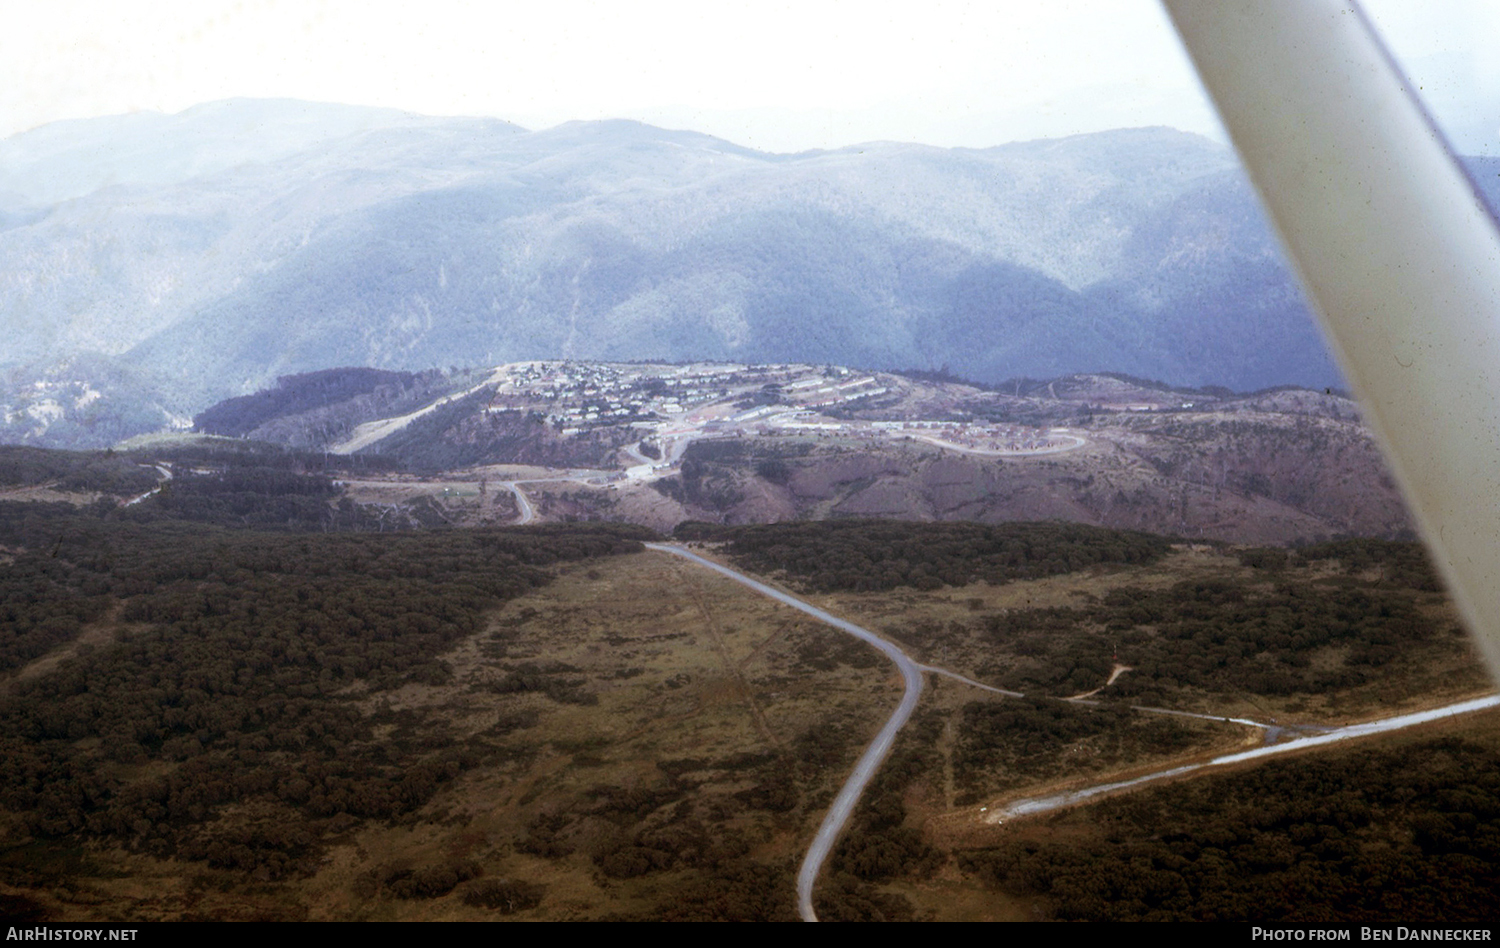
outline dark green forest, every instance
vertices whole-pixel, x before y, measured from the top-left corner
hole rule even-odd
[[[31,838],[0,853],[0,881],[19,888],[56,886],[82,854],[106,846],[189,863],[256,884],[308,877],[337,838],[366,819],[401,824],[460,775],[512,759],[536,712],[519,712],[468,738],[381,699],[403,686],[452,682],[443,654],[480,629],[497,605],[548,584],[564,565],[639,551],[648,529],[600,524],[391,532],[345,499],[320,457],[229,443],[160,449],[151,455],[0,451],[0,479],[12,484],[57,483],[122,498],[160,487],[148,500],[123,508],[108,496],[91,505],[0,502],[0,689],[0,803]],[[951,857],[930,843],[909,809],[913,791],[942,773],[944,739],[959,806],[1020,784],[1071,776],[1063,752],[1086,744],[1102,765],[1207,746],[1203,728],[1126,707],[1243,695],[1331,694],[1382,680],[1436,649],[1459,649],[1456,629],[1429,621],[1440,587],[1419,545],[1346,539],[1292,550],[1240,550],[1220,578],[1120,585],[1066,608],[969,611],[960,622],[910,624],[898,636],[915,650],[977,642],[987,680],[1036,695],[1067,695],[1100,685],[1116,654],[1133,668],[1091,707],[1038,699],[967,701],[946,712],[923,708],[906,728],[838,846],[816,900],[825,920],[912,920],[913,904],[881,886],[933,877]],[[1345,752],[1163,787],[1090,808],[1102,833],[958,853],[958,867],[1000,891],[1037,899],[1057,919],[1467,920],[1492,903],[1500,825],[1500,759],[1490,740],[1412,742],[1402,753]],[[639,788],[599,784],[572,802],[543,810],[509,846],[536,857],[584,854],[605,884],[658,874],[673,890],[652,907],[615,917],[642,920],[792,920],[795,858],[751,858],[757,840],[735,824],[747,814],[792,826],[826,807],[828,775],[845,772],[860,748],[853,734],[831,723],[812,726],[774,750],[716,760],[664,759]],[[832,521],[745,527],[686,524],[679,537],[722,541],[740,564],[816,590],[921,591],[1157,563],[1172,550],[1168,538],[1061,523],[980,524]],[[538,906],[546,888],[531,880],[480,878],[479,864],[457,857],[421,865],[381,864],[355,884],[360,897],[421,901],[460,890],[465,903],[504,915]],[[568,663],[505,651],[505,629],[492,631],[502,673],[476,686],[577,708],[596,704],[595,681]],[[882,661],[855,641],[809,636],[795,648],[799,676]],[[70,655],[47,674],[17,678],[15,671],[58,649]],[[580,769],[599,748],[585,741],[565,750]],[[707,775],[732,790],[699,794]],[[255,818],[219,819],[233,807]]]
[[[697,523],[680,524],[675,533],[680,539],[727,541],[729,554],[745,568],[764,573],[784,572],[788,578],[814,591],[884,591],[906,585],[923,591],[983,581],[994,583],[1065,573],[1096,565],[1146,564],[1168,552],[1171,540],[1157,535],[1059,522],[984,524],[961,522],[918,523],[876,520],[827,520],[732,527]]]
[[[1050,843],[1032,839],[959,854],[960,865],[996,889],[1039,899],[1057,919],[1101,921],[1229,921],[1299,925],[1392,923],[1452,925],[1493,922],[1500,877],[1500,752],[1492,736],[1482,741],[1451,738],[1412,742],[1391,750],[1353,749],[1266,763],[1237,773],[1209,776],[1144,790],[1051,818],[1047,825],[1061,830]]]
[[[982,637],[1013,660],[989,662],[983,669],[1004,687],[1043,694],[1074,694],[1100,684],[1116,660],[1132,669],[1109,688],[1109,697],[1134,703],[1182,706],[1185,695],[1256,695],[1332,694],[1375,683],[1395,687],[1434,655],[1461,652],[1466,641],[1454,620],[1436,621],[1423,610],[1442,601],[1432,569],[1420,544],[1373,540],[1352,540],[1307,547],[1290,555],[1277,549],[1243,551],[1239,558],[1256,569],[1251,575],[1186,580],[1164,587],[1121,586],[1079,607],[1018,610],[982,617]]]
[[[113,845],[146,855],[201,864],[217,878],[250,885],[308,878],[329,846],[366,820],[408,824],[441,787],[475,768],[502,766],[519,752],[511,735],[536,725],[536,712],[517,712],[471,738],[456,739],[437,718],[391,709],[377,698],[409,683],[445,684],[453,671],[438,657],[478,629],[495,605],[549,582],[556,565],[636,551],[650,531],[618,524],[387,533],[272,530],[169,519],[171,507],[140,516],[105,505],[83,511],[66,504],[0,503],[0,545],[11,559],[0,575],[0,645],[10,670],[77,638],[88,623],[108,618],[124,625],[109,643],[82,647],[49,675],[13,682],[0,698],[0,806],[20,818],[30,842],[0,853],[0,880],[20,888],[57,886],[90,846]],[[730,823],[746,812],[800,820],[827,803],[814,793],[860,749],[847,730],[827,725],[806,732],[784,751],[722,760],[662,760],[662,784],[646,790],[599,784],[567,807],[549,807],[511,844],[519,853],[564,858],[581,844],[604,881],[671,872],[673,895],[646,911],[613,917],[643,920],[795,920],[794,861],[749,859],[753,839]],[[463,885],[463,902],[503,915],[536,907],[546,887],[526,880],[483,877],[473,861],[442,859],[422,865],[382,864],[357,880],[354,894],[366,900],[433,900]],[[503,694],[537,693],[560,705],[594,705],[589,678],[564,662],[504,660],[505,672],[479,687]],[[831,918],[910,919],[910,905],[876,891],[864,873],[840,878],[819,896]],[[742,780],[744,790],[701,797],[689,772]],[[856,642],[839,642],[831,659],[868,666],[877,660]],[[504,657],[506,630],[497,629],[489,648]],[[588,766],[590,744],[574,748],[579,766]]]
[[[63,491],[103,494],[119,498],[134,497],[158,485],[164,479],[157,467],[166,467],[177,476],[191,477],[195,471],[209,470],[251,480],[267,479],[274,475],[327,476],[387,473],[402,470],[399,460],[375,455],[340,455],[299,451],[261,442],[226,439],[208,439],[195,443],[170,443],[134,450],[81,452],[0,444],[0,487],[47,486]],[[267,480],[257,492],[275,495],[283,487]]]
[[[0,485],[51,487],[59,491],[101,494],[93,513],[133,522],[188,521],[229,526],[287,530],[380,530],[388,527],[381,518],[343,498],[335,478],[400,470],[400,461],[376,456],[343,456],[303,452],[256,442],[225,439],[182,444],[169,444],[128,452],[74,452],[23,447],[0,447]],[[419,525],[421,510],[412,510],[414,521],[406,525]],[[117,501],[135,501],[117,510]]]
[[[153,487],[159,479],[159,473],[132,456],[111,451],[77,452],[21,446],[0,446],[0,486],[22,486],[54,484],[61,490],[83,492],[94,491],[120,496],[128,496],[145,492]]]
[[[482,740],[463,744],[402,736],[400,716],[361,713],[357,698],[415,681],[442,682],[450,673],[437,656],[477,629],[483,615],[498,603],[548,582],[553,564],[638,550],[650,531],[624,525],[567,526],[391,534],[273,533],[167,521],[142,523],[58,505],[0,503],[0,544],[13,551],[0,579],[5,621],[0,627],[0,653],[9,669],[76,637],[83,624],[114,608],[129,631],[107,645],[82,649],[50,675],[12,682],[0,706],[0,801],[40,840],[108,839],[162,857],[174,855],[271,879],[311,870],[323,836],[345,818],[395,818],[421,805],[443,783],[494,753]],[[229,837],[206,829],[223,804],[261,799],[283,817]],[[157,778],[129,780],[129,771],[157,761],[173,765]],[[11,862],[4,870],[13,881],[28,882],[28,866]],[[374,741],[372,728],[397,724],[394,739]]]
[[[1032,694],[1066,696],[1099,687],[1118,661],[1132,670],[1110,687],[1106,697],[1135,704],[1195,706],[1213,696],[1331,694],[1383,681],[1396,682],[1431,656],[1463,649],[1463,634],[1454,621],[1436,622],[1423,611],[1442,601],[1438,580],[1420,543],[1350,538],[1293,549],[1254,548],[1238,551],[1239,562],[1251,570],[1179,581],[1167,587],[1120,585],[1075,606],[1009,609],[942,624],[914,622],[885,630],[925,656],[978,641],[988,646],[975,669],[987,683]],[[812,591],[938,590],[984,580],[992,585],[1095,568],[1154,564],[1170,549],[1170,539],[1154,535],[1056,522],[993,525],[850,520],[731,526],[689,523],[677,527],[679,538],[726,542],[726,551],[746,569],[776,575]]]
[[[383,388],[399,393],[422,382],[431,388],[436,373],[427,373],[427,377],[420,378],[412,373],[349,367],[279,377],[275,388],[221,401],[193,418],[195,430],[232,437],[244,436],[266,422],[285,415],[291,415],[329,406]]]

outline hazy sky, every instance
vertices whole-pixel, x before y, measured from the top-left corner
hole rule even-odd
[[[958,3],[799,2],[795,3],[612,2],[484,3],[438,0],[399,4],[266,0],[112,3],[0,1],[0,138],[50,121],[147,109],[174,112],[204,101],[240,96],[283,97],[395,107],[431,115],[492,115],[538,129],[572,119],[624,117],[705,131],[758,148],[782,152],[880,139],[975,146],[1123,126],[1163,124],[1223,137],[1162,11],[1150,0],[1095,0]],[[1373,0],[1366,5],[1463,150],[1500,153],[1500,9],[1480,0]]]

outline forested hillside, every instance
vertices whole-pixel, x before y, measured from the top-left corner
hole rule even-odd
[[[370,113],[328,118],[324,136],[277,129],[277,103],[222,103],[155,120],[162,160],[121,189],[98,188],[86,165],[102,135],[130,135],[129,122],[106,120],[19,136],[0,156],[0,190],[34,195],[0,232],[0,313],[11,332],[1,342],[0,438],[89,447],[155,428],[181,425],[219,399],[248,395],[284,376],[356,364],[394,373],[534,358],[807,361],[892,369],[943,367],[981,381],[1110,369],[1173,382],[1247,389],[1282,383],[1333,385],[1337,376],[1229,151],[1172,129],[1133,129],[975,150],[884,143],[788,156],[760,153],[698,134],[620,122],[576,123],[533,133],[503,122]],[[206,157],[197,175],[176,158],[183,151],[214,155],[241,114],[265,128],[267,155],[259,165]],[[76,192],[61,202],[39,173],[48,160],[67,170]]]

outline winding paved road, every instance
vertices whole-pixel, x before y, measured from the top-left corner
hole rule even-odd
[[[512,493],[516,500],[518,508],[518,518],[513,525],[523,525],[531,523],[535,517],[534,509],[520,487],[521,481],[504,481],[497,485],[506,488]]]
[[[812,891],[818,875],[861,794],[892,747],[895,738],[916,707],[924,686],[923,671],[945,676],[977,688],[1015,698],[1025,695],[982,683],[946,669],[918,663],[890,641],[789,594],[674,544],[644,543],[647,548],[689,560],[871,644],[892,660],[900,670],[906,687],[901,703],[861,757],[830,807],[799,869],[797,884],[799,914],[804,921],[818,921],[812,902]],[[1346,727],[1282,726],[1252,720],[1145,706],[1131,706],[1141,712],[1182,716],[1265,729],[1268,742],[1285,730],[1319,731],[1323,733],[1165,770],[1136,778],[1038,798],[1013,801],[1009,806],[986,816],[986,823],[1053,810],[1141,784],[1206,768],[1274,755],[1351,738],[1408,727],[1445,717],[1500,705],[1500,695],[1492,695],[1439,708]],[[1094,707],[1103,702],[1075,697],[1054,699]]]
[[[877,635],[788,594],[675,545],[646,543],[647,548],[678,556],[713,570],[762,594],[790,606],[871,644],[896,663],[903,677],[905,692],[898,707],[862,755],[830,807],[801,865],[797,879],[799,913],[804,921],[818,921],[811,899],[814,883],[836,840],[846,824],[861,794],[892,747],[895,737],[915,709],[923,688],[922,667],[893,644]]]
[[[521,487],[522,484],[535,484],[565,482],[576,483],[586,487],[598,487],[596,483],[591,483],[589,473],[564,476],[522,479],[496,482],[496,486],[510,491],[516,499],[518,508],[518,518],[511,526],[525,525],[535,521],[535,511]],[[607,476],[610,472],[599,472],[598,476]]]
[[[122,506],[128,507],[139,503],[160,492],[166,482],[173,479],[172,471],[168,466],[161,464],[153,465],[162,478],[155,487],[125,502]],[[144,467],[149,465],[138,465]]]
[[[1143,784],[1208,768],[1277,755],[1344,740],[1402,729],[1457,715],[1500,705],[1500,695],[1491,695],[1442,707],[1344,727],[1330,728],[1323,734],[1295,739],[1278,744],[1220,756],[1204,762],[1185,765],[1144,775],[1133,779],[1104,784],[1042,797],[1016,800],[1002,810],[995,811],[986,817],[986,822],[998,823],[1010,818],[1048,812]]]

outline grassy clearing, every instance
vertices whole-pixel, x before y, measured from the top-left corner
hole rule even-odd
[[[1491,685],[1443,593],[1393,584],[1376,570],[1347,573],[1337,561],[1319,560],[1272,573],[1245,565],[1235,548],[1182,545],[1154,565],[1098,568],[995,586],[983,582],[925,592],[903,587],[889,593],[834,593],[809,597],[820,605],[901,642],[913,656],[990,684],[1030,693],[1069,695],[1101,689],[1094,697],[1193,711],[1296,723],[1340,724],[1439,704],[1486,692]],[[1132,611],[1119,593],[1170,598],[1192,588],[1212,590],[1241,607],[1227,617],[1240,620],[1287,588],[1316,602],[1343,594],[1374,602],[1367,625],[1390,639],[1377,653],[1365,645],[1363,632],[1288,656],[1289,669],[1302,675],[1277,689],[1263,682],[1194,684],[1187,671],[1204,662],[1191,643],[1161,645],[1161,617]],[[1154,668],[1148,687],[1141,659],[1164,648],[1181,655],[1183,675],[1173,681],[1169,669]],[[1269,653],[1249,656],[1207,655],[1211,667],[1277,668]],[[1107,688],[1105,684],[1116,665],[1132,667]],[[1204,609],[1201,614],[1210,625],[1223,613]]]
[[[294,918],[354,920],[523,918],[553,920],[617,917],[781,917],[792,911],[791,876],[804,843],[853,760],[899,698],[900,684],[873,651],[733,584],[656,553],[570,563],[552,584],[506,603],[480,632],[440,657],[451,673],[443,683],[415,682],[358,699],[378,744],[462,748],[478,760],[447,782],[417,811],[390,821],[348,819],[327,828],[325,851],[311,875],[264,881],[197,863],[161,861],[115,848],[91,849],[87,863],[50,863],[12,848],[10,859],[32,866],[24,894],[56,918]],[[212,830],[229,836],[277,816],[264,806],[223,807]],[[728,888],[744,894],[743,904],[726,906],[716,895]]]
[[[10,909],[71,921],[190,918],[371,920],[791,919],[792,875],[812,832],[857,755],[900,698],[900,681],[875,651],[736,584],[664,554],[640,553],[559,564],[554,581],[510,600],[433,661],[435,671],[382,691],[359,679],[343,693],[371,728],[350,750],[457,754],[464,760],[421,807],[385,821],[342,814],[315,824],[321,844],[309,869],[272,878],[102,842],[50,844],[27,839],[17,820],[5,823],[0,895]],[[1245,729],[1045,701],[1021,702],[935,679],[830,866],[818,906],[825,917],[1019,920],[1057,911],[1058,903],[995,881],[993,862],[962,856],[1033,838],[1053,843],[1087,837],[1086,816],[1002,829],[977,823],[978,808],[1002,798],[1103,780],[1241,745]],[[1121,590],[1170,591],[1186,583],[1229,585],[1251,599],[1289,581],[1335,590],[1382,582],[1380,571],[1354,574],[1321,560],[1275,575],[1244,564],[1236,551],[1183,545],[1149,566],[1103,567],[1007,584],[809,596],[821,607],[900,640],[918,659],[999,684],[1056,656],[1099,646],[1110,630],[1096,612]],[[1331,720],[1473,692],[1484,684],[1440,594],[1411,589],[1401,593],[1433,632],[1396,651],[1372,680],[1315,694],[1255,695],[1182,686],[1164,696],[1191,708],[1229,713]],[[231,843],[295,822],[292,805],[263,798],[222,806],[206,831]],[[1339,645],[1310,655],[1312,673],[1343,668],[1351,648]],[[992,619],[1037,620],[1008,639],[996,639]],[[118,765],[127,781],[161,776],[157,763]]]

